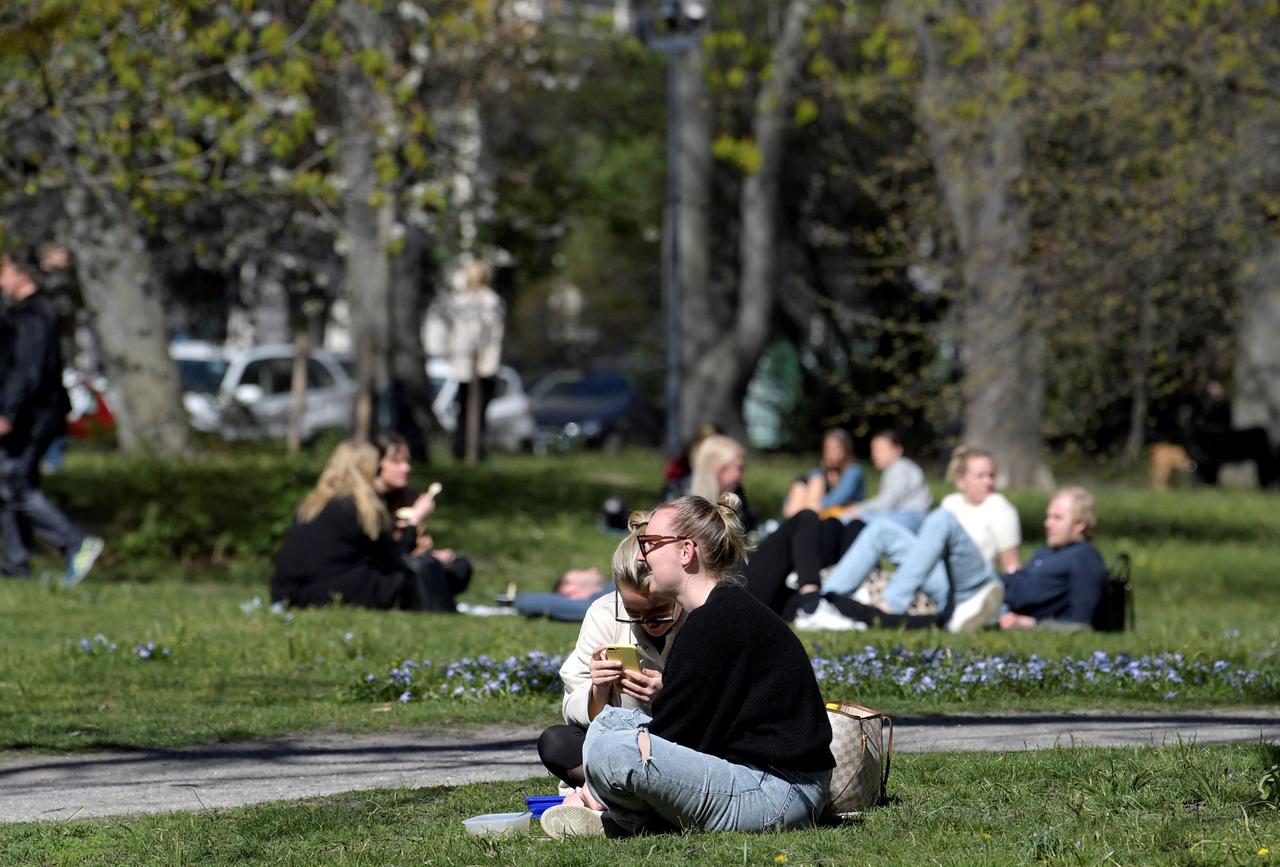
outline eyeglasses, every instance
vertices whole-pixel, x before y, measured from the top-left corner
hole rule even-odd
[[[677,618],[677,608],[674,602],[668,614],[656,616],[649,616],[641,618],[634,617],[631,612],[622,607],[620,601],[620,594],[615,593],[614,599],[615,603],[615,621],[619,623],[645,625],[654,625],[674,622]]]
[[[687,540],[689,537],[654,535],[638,535],[636,538],[641,554],[645,556],[657,549],[671,543]]]

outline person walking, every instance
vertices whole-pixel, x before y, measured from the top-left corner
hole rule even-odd
[[[63,363],[58,342],[57,315],[39,290],[40,257],[36,248],[28,247],[0,256],[0,292],[9,306],[7,339],[0,351],[3,355],[0,386],[0,493],[4,512],[1,522],[5,528],[4,573],[20,577],[30,576],[30,551],[19,529],[25,524],[57,548],[66,557],[67,569],[61,583],[73,587],[87,576],[104,547],[103,539],[87,535],[45,496],[39,486],[40,461],[51,445],[65,431],[69,400],[62,382]]]

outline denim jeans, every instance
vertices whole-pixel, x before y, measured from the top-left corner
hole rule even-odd
[[[42,493],[39,487],[39,463],[53,437],[34,436],[16,451],[8,450],[0,456],[0,497],[3,513],[0,517],[0,526],[4,533],[3,571],[24,575],[29,569],[29,536],[33,531],[67,556],[73,554],[85,539],[84,533]]]
[[[873,522],[884,521],[889,521],[897,523],[913,533],[917,532],[925,517],[925,513],[921,511],[870,511],[865,513],[860,513],[859,517],[869,524]]]
[[[868,524],[822,585],[823,591],[851,595],[884,556],[896,565],[896,569],[885,591],[884,602],[892,612],[905,613],[917,590],[923,591],[943,612],[970,597],[982,586],[996,577],[990,563],[984,560],[976,545],[953,514],[943,509],[936,509],[924,519],[918,534],[913,534],[894,521],[877,520]]]
[[[608,817],[627,833],[674,828],[713,831],[755,831],[801,827],[816,823],[826,805],[831,771],[786,774],[728,761],[649,735],[650,757],[642,760],[638,739],[652,720],[640,710],[608,707],[590,724],[584,747],[584,763],[589,790],[608,808]]]

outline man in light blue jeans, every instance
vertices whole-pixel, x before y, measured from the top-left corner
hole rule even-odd
[[[609,810],[605,815],[625,833],[632,834],[676,828],[694,828],[705,831],[772,830],[814,825],[826,803],[831,771],[780,775],[773,771],[734,763],[649,734],[650,717],[639,710],[608,707],[591,723],[584,746],[584,767],[590,792]]]
[[[823,593],[851,595],[885,556],[897,566],[884,594],[884,608],[893,613],[905,613],[918,591],[923,591],[943,613],[964,602],[997,577],[990,563],[986,561],[957,518],[946,509],[936,509],[927,516],[915,535],[894,521],[876,520],[867,525],[821,585]]]

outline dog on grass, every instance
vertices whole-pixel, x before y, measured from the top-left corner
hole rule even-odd
[[[1168,490],[1178,473],[1189,474],[1195,471],[1196,465],[1184,447],[1173,443],[1161,442],[1152,445],[1150,451],[1150,475],[1152,488],[1156,490]]]

